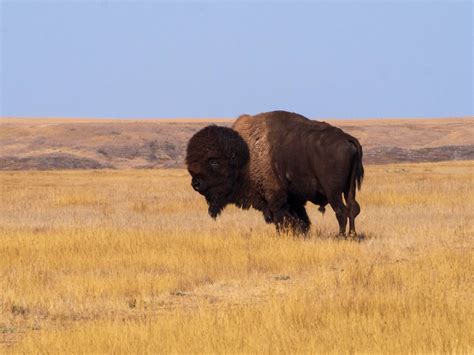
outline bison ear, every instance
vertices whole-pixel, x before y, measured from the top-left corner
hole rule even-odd
[[[239,169],[243,167],[248,161],[249,159],[249,155],[247,146],[245,146],[235,152],[233,152],[229,158],[230,165],[234,167]]]
[[[221,142],[223,146],[223,151],[225,156],[229,161],[231,166],[237,169],[241,168],[248,162],[249,158],[249,149],[246,142],[243,139],[237,132],[230,128],[225,128],[224,134],[223,134]]]

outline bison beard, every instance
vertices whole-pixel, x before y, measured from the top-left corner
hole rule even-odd
[[[228,194],[224,194],[215,193],[211,194],[205,195],[205,198],[208,204],[208,212],[210,216],[214,219],[218,218],[217,217],[222,211],[226,206],[227,204],[232,203],[232,200],[230,199]]]
[[[214,126],[208,126],[198,132],[190,139],[187,149],[186,162],[188,170],[192,177],[192,187],[205,197],[209,207],[209,215],[215,219],[228,204],[232,203],[241,208],[246,209],[252,207],[262,212],[266,222],[275,224],[278,231],[290,230],[296,233],[306,233],[311,225],[304,205],[309,201],[319,206],[322,213],[326,204],[330,204],[336,215],[339,225],[339,233],[344,236],[348,219],[350,235],[355,235],[355,219],[361,210],[355,199],[356,187],[360,188],[364,173],[362,162],[362,148],[357,139],[324,122],[312,121],[300,115],[283,111],[274,111],[253,116],[242,115],[231,128]],[[345,204],[341,198],[344,194]]]
[[[222,212],[226,205],[223,201],[216,199],[213,200],[212,197],[210,197],[206,196],[206,200],[208,204],[208,212],[210,216],[214,219],[216,219],[218,215]]]

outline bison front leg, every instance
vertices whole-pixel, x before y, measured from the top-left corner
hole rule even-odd
[[[296,234],[305,234],[308,232],[310,224],[308,223],[309,219],[307,220],[303,219],[296,213],[285,206],[275,210],[274,208],[272,211],[273,223],[275,224],[276,228],[279,233],[292,232]]]
[[[264,218],[265,222],[268,224],[273,223],[273,216],[271,210],[268,208],[264,208],[262,211]]]
[[[306,234],[309,230],[311,222],[310,221],[304,205],[305,204],[291,204],[290,207],[290,212],[295,218],[297,222],[297,226],[295,226],[299,233]]]
[[[300,206],[293,206],[289,203],[287,194],[282,191],[272,191],[266,194],[266,199],[268,202],[269,215],[271,215],[272,221],[276,226],[278,233],[291,231],[296,234],[306,234],[309,229],[309,219],[304,208],[304,205]]]

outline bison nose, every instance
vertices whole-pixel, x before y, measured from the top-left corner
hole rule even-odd
[[[194,190],[199,191],[200,191],[201,187],[201,185],[199,181],[193,179],[191,184]]]

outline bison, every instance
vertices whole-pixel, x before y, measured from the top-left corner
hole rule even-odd
[[[301,115],[284,111],[276,111],[253,115],[243,115],[238,118],[231,128],[212,125],[205,127],[192,136],[187,146],[186,159],[187,168],[192,178],[191,186],[207,199],[209,216],[216,218],[229,203],[244,209],[254,208],[262,212],[266,222],[275,224],[278,231],[289,231],[306,234],[310,226],[310,220],[304,207],[308,201],[320,206],[320,211],[324,212],[324,207],[329,203],[336,215],[339,225],[339,235],[345,235],[348,219],[350,235],[355,236],[355,218],[360,212],[360,207],[355,199],[356,187],[360,189],[364,174],[362,159],[362,147],[357,139],[328,123],[310,120]]]

